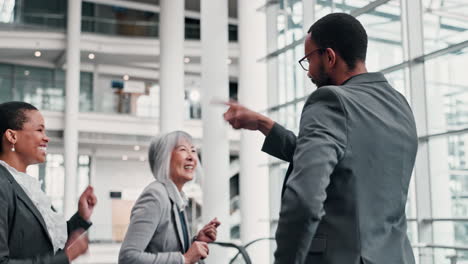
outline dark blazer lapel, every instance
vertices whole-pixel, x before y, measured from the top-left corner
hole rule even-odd
[[[23,189],[14,178],[7,169],[0,165],[0,169],[2,169],[7,178],[11,183],[15,191],[18,198],[24,202],[26,206],[30,209],[33,214],[40,223],[43,229],[50,241],[51,243],[52,241],[45,222],[41,214],[28,196],[24,191]]]
[[[182,250],[184,250],[188,247],[184,243],[183,235],[183,231],[181,221],[179,214],[179,212],[177,206],[173,201],[172,204],[172,211],[173,215],[176,225],[178,237],[180,242],[182,246]]]
[[[289,177],[292,172],[294,166],[292,160],[289,164],[283,183],[281,194],[281,197],[283,197],[286,187],[287,182]]]
[[[190,242],[190,238],[192,234],[191,231],[191,225],[190,227],[189,222],[187,216],[186,210],[184,210],[184,213],[183,213],[187,229],[187,231],[189,238],[189,244]],[[187,246],[190,247],[190,245]]]

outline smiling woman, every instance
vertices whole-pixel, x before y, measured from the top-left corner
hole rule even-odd
[[[27,166],[30,165],[45,162],[47,147],[49,140],[45,133],[44,119],[41,113],[30,105],[24,104],[26,110],[18,111],[14,119],[15,114],[11,111],[7,112],[14,118],[8,118],[5,119],[13,121],[11,125],[12,129],[6,129],[4,135],[7,141],[6,144],[11,144],[11,151],[17,154],[12,156],[9,164],[14,167],[18,168],[18,171],[25,172]]]
[[[40,184],[36,179],[26,174],[26,170],[29,165],[45,162],[49,139],[46,134],[44,118],[37,108],[27,103],[21,102],[7,102],[0,105],[0,207],[7,212],[0,214],[0,262],[9,261],[20,264],[27,263],[69,263],[87,251],[88,243],[86,236],[82,236],[83,232],[91,226],[89,220],[97,201],[93,192],[93,188],[89,186],[80,197],[78,211],[68,222],[53,209],[50,198],[42,191]]]
[[[187,199],[182,189],[184,184],[194,179],[198,167],[198,156],[190,135],[182,131],[175,131],[156,138],[151,142],[148,155],[150,168],[156,180],[147,186],[136,202],[132,210],[131,221],[119,255],[119,264],[157,264],[161,263],[192,264],[208,256],[209,252],[208,243],[216,240],[217,228],[221,223],[215,218],[200,230],[195,238],[190,239],[190,230],[185,209],[188,203]]]

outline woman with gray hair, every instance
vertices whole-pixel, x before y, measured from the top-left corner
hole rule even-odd
[[[156,138],[151,142],[149,149],[149,163],[155,180],[146,187],[136,202],[132,210],[130,224],[119,254],[119,264],[192,264],[207,257],[210,252],[207,243],[216,241],[217,227],[221,224],[216,218],[206,225],[190,243],[190,229],[187,221],[187,217],[184,209],[187,205],[187,199],[182,189],[185,183],[192,181],[198,168],[198,158],[196,150],[192,142],[192,138],[188,133],[181,131],[175,131]]]

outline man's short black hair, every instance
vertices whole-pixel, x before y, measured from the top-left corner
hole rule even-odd
[[[8,102],[0,104],[0,154],[3,150],[2,141],[3,137],[7,129],[18,130],[22,130],[24,123],[28,121],[25,112],[33,110],[39,110],[29,103],[12,101],[13,102]]]
[[[365,62],[367,49],[368,38],[365,30],[361,23],[354,17],[345,13],[333,13],[325,16],[314,23],[307,32],[311,34],[312,41],[320,48],[330,48],[332,49],[341,56],[351,70],[355,68],[357,61]]]

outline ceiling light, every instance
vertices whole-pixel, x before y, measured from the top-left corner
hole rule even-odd
[[[129,78],[129,74],[128,76],[127,74],[123,76],[123,80],[128,81],[130,77]]]
[[[42,55],[40,51],[35,51],[34,54],[35,57],[41,57],[41,55]]]
[[[200,99],[200,92],[198,90],[194,89],[195,90],[191,90],[189,94],[189,99],[193,102],[198,102]]]
[[[93,53],[89,53],[88,58],[91,60],[95,59],[95,54]]]
[[[135,151],[139,151],[140,150],[140,146],[139,145],[135,145],[134,148]]]
[[[232,61],[229,57],[227,60],[227,64],[231,64],[232,62]]]
[[[189,63],[190,62],[190,58],[186,57],[184,59],[184,63]]]

